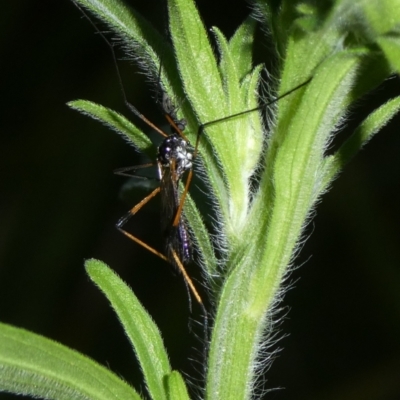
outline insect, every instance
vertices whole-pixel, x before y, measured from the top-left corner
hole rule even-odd
[[[129,110],[164,138],[158,149],[156,162],[137,166],[118,169],[115,173],[122,176],[136,177],[135,172],[140,169],[156,165],[157,167],[160,185],[125,214],[116,224],[117,229],[126,236],[162,259],[177,267],[182,274],[186,285],[201,308],[204,319],[203,326],[207,342],[208,322],[208,315],[202,299],[192,280],[186,271],[185,266],[191,259],[191,244],[187,227],[183,214],[183,205],[193,175],[192,168],[192,161],[197,150],[197,145],[193,153],[189,148],[189,142],[183,133],[186,126],[186,121],[177,117],[175,105],[163,90],[160,103],[166,118],[172,129],[172,133],[168,134],[159,128],[149,120],[135,107],[128,101],[122,80],[113,46],[81,7],[73,1],[74,5],[79,9],[82,14],[90,23],[107,44],[111,51],[122,95],[125,103]],[[161,229],[165,245],[165,254],[155,249],[137,237],[127,231],[124,226],[139,210],[159,193],[161,198]],[[181,196],[179,190],[179,184],[186,171],[188,174],[185,187]],[[189,295],[190,309],[191,304]]]
[[[186,171],[190,171],[185,187],[189,186],[192,174],[193,154],[189,147],[189,142],[182,132],[185,127],[185,121],[176,119],[175,109],[167,95],[163,94],[163,107],[167,119],[174,131],[169,135],[151,124],[164,138],[158,149],[156,163],[160,185],[136,205],[117,222],[116,226],[123,234],[164,260],[176,266],[183,275],[186,283],[198,303],[203,306],[201,297],[184,267],[191,259],[191,245],[188,231],[182,211],[183,201],[187,191],[186,187],[181,197],[179,193],[179,183]],[[161,198],[161,230],[163,234],[165,245],[165,254],[158,251],[127,231],[123,228],[127,221],[132,217],[158,193]],[[155,165],[151,163],[137,166],[119,169],[114,172],[119,175],[135,177],[136,169]]]

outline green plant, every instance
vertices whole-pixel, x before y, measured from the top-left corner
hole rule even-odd
[[[281,283],[293,260],[302,232],[316,203],[342,168],[361,148],[400,109],[400,98],[392,99],[373,112],[333,154],[327,156],[327,149],[352,104],[393,72],[400,70],[400,3],[393,0],[338,1],[316,6],[309,3],[283,2],[278,9],[273,2],[258,0],[255,4],[256,14],[269,32],[275,49],[275,71],[280,83],[274,89],[279,96],[311,78],[309,84],[290,94],[273,106],[270,132],[264,132],[261,109],[208,126],[200,141],[200,153],[204,175],[211,192],[220,235],[212,241],[194,201],[189,197],[184,209],[201,256],[202,266],[217,308],[212,332],[206,379],[205,399],[250,399],[257,377],[257,366],[266,364],[262,352],[263,341],[270,328],[270,317],[281,290]],[[122,38],[124,45],[153,76],[157,76],[162,57],[161,83],[171,98],[189,100],[182,103],[180,112],[188,122],[187,136],[194,144],[199,125],[257,107],[262,66],[252,67],[252,52],[255,24],[252,18],[247,18],[228,42],[217,28],[213,29],[220,55],[218,64],[192,0],[169,0],[169,24],[173,47],[142,18],[115,0],[77,0],[80,4],[106,23]],[[141,398],[138,393],[109,371],[71,350],[28,332],[3,325],[0,331],[0,385],[3,390],[32,394],[45,398],[80,399]],[[120,320],[139,360],[150,397],[154,399],[188,399],[185,382],[177,371],[172,371],[158,329],[129,288],[101,261],[89,260],[86,265],[89,276],[108,297]],[[144,134],[120,114],[91,102],[81,100],[68,103],[72,107],[97,119],[124,135],[139,149],[154,158],[154,146]]]

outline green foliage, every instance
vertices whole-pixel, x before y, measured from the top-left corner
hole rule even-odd
[[[161,84],[172,99],[186,98],[178,114],[188,122],[185,134],[194,145],[200,128],[206,124],[199,146],[199,155],[218,223],[218,237],[211,239],[195,202],[189,198],[184,208],[203,264],[204,273],[216,302],[207,369],[205,398],[212,400],[250,399],[257,377],[257,365],[265,365],[268,359],[260,350],[270,328],[270,317],[281,289],[281,283],[291,264],[304,228],[317,201],[338,173],[372,136],[396,114],[400,107],[400,98],[393,99],[372,113],[333,155],[326,155],[326,150],[354,102],[392,73],[400,71],[399,55],[400,5],[398,0],[340,0],[325,3],[283,1],[278,9],[273,1],[256,0],[254,12],[262,22],[274,46],[275,71],[279,85],[270,85],[271,90],[281,96],[311,78],[309,83],[283,98],[271,107],[272,127],[266,133],[263,123],[263,110],[253,110],[258,106],[261,66],[254,66],[251,59],[255,24],[252,18],[246,19],[229,41],[217,28],[213,29],[219,52],[218,60],[192,0],[168,0],[169,24],[173,47],[139,15],[116,0],[76,0],[80,5],[97,16],[121,37],[125,47],[153,78],[157,75],[162,57]],[[116,377],[82,356],[37,336],[15,328],[3,327],[4,334],[0,349],[1,384],[4,390],[32,394],[46,398],[103,399],[102,383],[125,399],[140,397]],[[99,261],[87,262],[87,273],[106,295],[117,314],[141,365],[149,395],[153,399],[189,399],[181,374],[171,370],[159,331],[130,289],[106,266]],[[123,135],[139,149],[152,157],[155,151],[147,137],[129,121],[113,111],[90,102],[79,100],[68,104],[72,107],[104,123]],[[253,111],[223,121],[219,119],[247,110]],[[68,365],[80,365],[79,373],[72,373]],[[11,329],[22,339],[15,345]],[[26,352],[18,351],[21,345],[26,346]],[[213,284],[217,273],[219,285]]]
[[[157,327],[128,286],[108,268],[101,261],[90,260],[86,264],[87,272],[95,284],[103,291],[117,315],[133,348],[140,363],[145,379],[148,391],[153,399],[167,399],[167,394],[164,386],[163,379],[171,373],[171,369],[166,351],[159,331]]]
[[[25,394],[47,399],[101,399],[105,400],[116,399],[126,400],[128,399],[137,400],[141,399],[138,393],[114,374],[90,359],[79,353],[57,343],[28,331],[3,324],[0,324],[0,387],[2,391],[8,391],[18,394]]]

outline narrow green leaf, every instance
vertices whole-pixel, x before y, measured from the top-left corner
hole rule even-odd
[[[325,189],[332,180],[342,169],[361,149],[368,141],[400,111],[400,97],[396,97],[381,106],[367,117],[348,139],[347,139],[336,153],[326,158],[323,167],[323,185]]]
[[[280,136],[285,138],[281,144],[275,166],[275,174],[277,195],[282,188],[285,198],[295,201],[296,195],[293,190],[304,189],[304,174],[307,168],[315,168],[316,163],[321,162],[325,147],[335,126],[344,114],[352,84],[356,77],[356,72],[360,64],[360,56],[357,52],[349,51],[343,51],[328,58],[315,73],[313,79],[307,87],[304,95],[296,113],[292,117],[288,115],[281,116],[282,124],[278,129],[284,129]],[[307,179],[312,187],[316,178],[314,170]],[[282,105],[290,102],[293,97],[282,99]],[[305,114],[309,118],[304,118]]]
[[[184,214],[188,221],[193,234],[193,238],[199,251],[200,260],[204,270],[211,277],[216,273],[217,265],[217,261],[210,238],[210,234],[207,229],[203,221],[200,213],[190,195],[188,195],[185,203]]]
[[[367,18],[368,26],[370,30],[373,30],[376,35],[381,35],[400,28],[400,0],[364,0],[359,2]]]
[[[378,46],[380,46],[389,62],[394,70],[399,74],[400,72],[400,38],[396,37],[381,37],[377,39]]]
[[[228,107],[227,107],[229,114],[233,114],[243,110],[242,99],[239,94],[240,91],[239,86],[239,78],[235,60],[232,57],[228,43],[225,37],[218,28],[214,27],[213,30],[218,44],[220,56],[220,70],[223,81],[223,85]]]
[[[253,47],[256,24],[255,19],[248,17],[239,27],[229,41],[229,45],[231,56],[235,61],[238,77],[240,81],[248,74],[252,71],[253,65],[252,63],[253,59]]]
[[[117,376],[102,366],[85,356],[56,342],[28,331],[0,323],[0,391],[6,391],[11,393],[28,395],[45,399],[64,400],[109,400],[113,399],[128,400],[140,400],[141,398],[137,392]]]
[[[356,101],[381,84],[385,79],[389,77],[393,70],[393,67],[389,63],[385,55],[381,52],[370,52],[365,56],[363,56],[362,63],[360,67],[357,79],[351,93],[351,102]]]
[[[98,104],[85,100],[68,101],[67,105],[73,109],[78,111],[85,115],[87,115],[105,125],[124,137],[126,139],[138,149],[146,154],[153,160],[155,157],[155,149],[149,138],[138,128],[122,115],[110,109]]]
[[[169,395],[168,399],[171,400],[189,400],[189,397],[187,389],[184,381],[181,375],[178,371],[172,371],[170,375],[168,375],[167,379],[168,395]]]
[[[167,393],[163,382],[166,376],[171,373],[171,369],[168,358],[159,330],[149,315],[140,303],[129,287],[107,266],[100,261],[92,259],[85,262],[87,272],[92,280],[103,292],[109,300],[119,319],[133,347],[142,369],[149,393],[152,399],[157,400],[167,400]]]
[[[90,11],[103,21],[119,34],[129,48],[133,49],[138,52],[137,56],[145,58],[153,68],[155,73],[157,73],[160,62],[157,54],[166,53],[166,57],[172,56],[171,52],[161,34],[152,27],[150,23],[146,20],[138,13],[127,7],[119,0],[73,0],[81,6]]]
[[[332,44],[337,45],[339,32],[327,25],[326,29],[320,30],[304,35],[300,34],[297,29],[291,30],[292,34],[289,36],[281,79],[279,96],[311,77],[317,67],[332,51]]]
[[[174,99],[183,99],[184,95],[180,78],[174,58],[172,49],[165,37],[161,34],[146,20],[135,10],[127,7],[119,0],[73,0],[80,4],[84,8],[89,10],[119,34],[123,41],[124,47],[130,57],[138,61],[139,65],[148,76],[150,80],[160,80],[164,89]]]
[[[312,81],[304,90],[304,95],[299,97],[282,99],[282,102],[296,102],[300,107],[292,114],[286,113],[278,114],[277,129],[283,129],[279,136],[282,140],[279,144],[274,164],[271,168],[273,172],[274,197],[271,204],[266,203],[263,189],[271,184],[269,179],[264,176],[247,222],[247,230],[243,232],[243,237],[252,237],[251,241],[242,239],[243,246],[228,260],[230,272],[221,294],[211,343],[209,369],[207,384],[207,399],[217,398],[225,400],[234,398],[245,399],[249,398],[254,380],[255,359],[265,325],[265,315],[272,305],[286,268],[292,258],[292,254],[306,217],[314,200],[319,181],[318,171],[329,136],[338,119],[344,112],[344,101],[351,89],[351,83],[354,79],[359,57],[351,52],[342,52],[331,57],[320,67]]]
[[[205,123],[231,115],[229,109],[216,59],[209,41],[208,35],[195,6],[192,0],[169,0],[171,34],[177,57],[178,67],[182,77],[185,93],[197,116],[199,121]],[[236,119],[208,126],[201,138],[200,145],[200,151],[213,191],[221,208],[221,220],[229,218],[228,199],[226,188],[232,188],[236,186],[235,190],[239,204],[235,204],[234,214],[243,214],[247,207],[247,198],[243,193],[244,187],[247,194],[247,183],[245,179],[238,179],[238,161],[234,158],[246,148],[239,140],[247,139],[252,141],[251,134],[247,138],[240,134],[243,130],[243,118]],[[188,134],[193,142],[198,129],[192,126],[196,130]],[[240,104],[240,98],[236,97],[232,100],[233,104]],[[217,161],[221,157],[221,164]],[[206,142],[210,141],[211,146]]]
[[[213,102],[220,104],[222,110],[225,106],[225,98],[217,64],[206,30],[203,24],[193,1],[191,0],[169,0],[168,4],[169,8],[170,26],[170,30],[177,58],[178,67],[183,80],[185,92],[196,111],[202,122],[211,121],[221,117],[221,111],[215,109],[209,99],[213,97]]]
[[[297,5],[296,10],[300,16],[296,19],[295,24],[299,27],[304,31],[312,32],[316,30],[319,22],[317,8],[310,4],[301,3]]]

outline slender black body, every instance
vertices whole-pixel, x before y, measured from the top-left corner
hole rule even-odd
[[[159,170],[160,184],[161,208],[161,229],[163,236],[165,247],[166,256],[171,263],[177,265],[171,252],[174,250],[183,264],[187,264],[191,259],[191,245],[188,233],[186,222],[182,213],[180,213],[178,223],[174,223],[181,199],[179,193],[179,183],[184,173],[192,168],[192,153],[187,149],[188,144],[185,139],[177,134],[170,134],[162,143],[159,147],[157,157]]]

